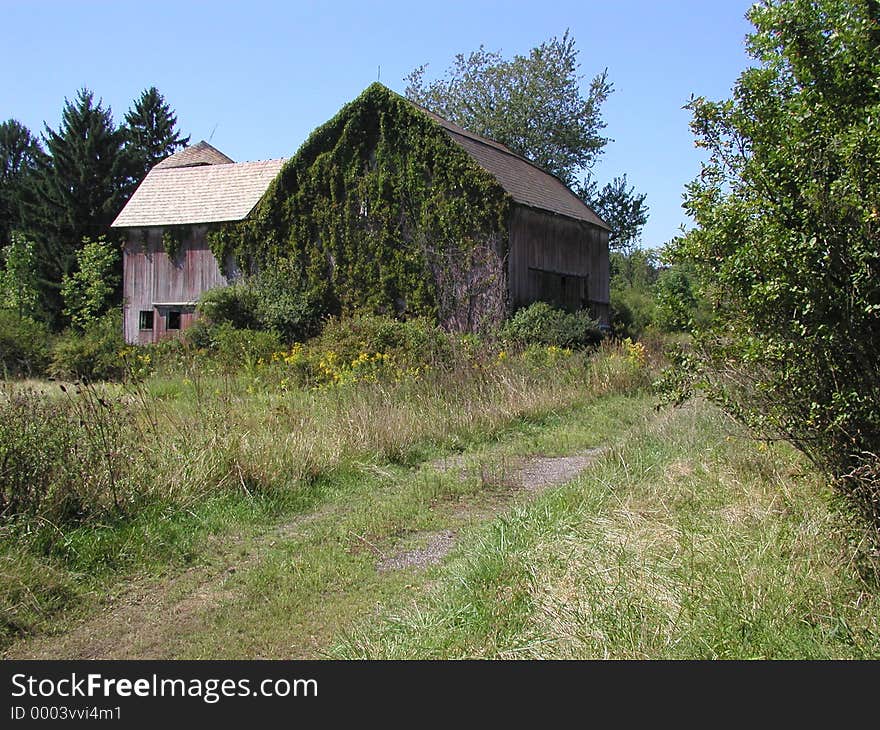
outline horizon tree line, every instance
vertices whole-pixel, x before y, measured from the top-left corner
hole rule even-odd
[[[118,126],[114,120],[112,110],[88,88],[81,88],[72,100],[65,98],[59,126],[53,129],[47,122],[38,136],[15,118],[0,123],[0,265],[5,270],[22,247],[31,249],[36,305],[30,314],[46,321],[56,330],[66,323],[63,311],[62,282],[77,272],[78,255],[87,243],[102,239],[113,241],[110,224],[148,170],[160,160],[185,146],[191,137],[181,135],[174,110],[155,86],[148,87],[136,98]]]

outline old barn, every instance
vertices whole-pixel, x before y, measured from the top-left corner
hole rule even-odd
[[[415,105],[377,83],[315,131],[292,159],[237,163],[203,142],[162,161],[151,171],[112,225],[128,230],[124,261],[125,335],[128,342],[153,342],[188,325],[201,292],[226,283],[240,272],[268,266],[281,255],[291,260],[301,273],[301,285],[317,294],[329,314],[364,307],[401,316],[430,315],[456,330],[474,330],[494,322],[516,308],[540,300],[573,310],[587,307],[603,323],[609,322],[608,226],[558,179],[497,142],[471,133]]]
[[[211,226],[241,220],[249,214],[280,170],[284,159],[237,163],[207,143],[202,141],[163,160],[151,170],[111,226],[126,229],[126,239],[123,250],[123,325],[125,341],[135,344],[149,344],[185,329],[192,322],[198,297],[208,289],[224,285],[238,273],[233,261],[221,266],[207,244],[207,232]]]

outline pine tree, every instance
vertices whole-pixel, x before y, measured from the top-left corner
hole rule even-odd
[[[615,178],[600,189],[594,178],[588,177],[577,189],[577,193],[610,227],[609,246],[612,251],[619,251],[625,254],[630,254],[638,247],[642,231],[648,219],[648,207],[645,203],[646,194],[635,192],[634,186],[627,187],[627,178],[626,174]]]
[[[127,199],[132,189],[126,156],[123,151],[124,133],[114,125],[110,108],[103,108],[100,99],[96,104],[92,92],[85,88],[79,91],[74,101],[65,100],[60,128],[56,131],[47,126],[42,137],[48,153],[38,166],[23,207],[24,221],[37,246],[37,256],[46,310],[57,317],[61,307],[58,289],[63,276],[76,268],[76,256],[84,238],[95,238],[109,233],[109,226]]]
[[[156,163],[188,144],[190,137],[182,137],[176,127],[178,118],[160,92],[154,86],[142,92],[125,117],[126,150],[132,166],[131,174],[138,183]]]
[[[21,218],[20,203],[23,189],[28,183],[29,176],[33,174],[42,151],[38,141],[25,126],[16,120],[12,119],[0,124],[0,247],[10,245],[12,232],[21,228]]]

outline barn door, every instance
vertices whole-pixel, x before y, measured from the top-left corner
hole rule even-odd
[[[556,307],[571,311],[582,309],[588,305],[587,294],[587,280],[585,276],[545,270],[534,268],[529,268],[530,289],[534,297],[533,301],[544,301]]]

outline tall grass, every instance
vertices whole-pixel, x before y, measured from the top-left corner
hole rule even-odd
[[[284,368],[270,363],[235,373],[205,374],[198,360],[191,360],[174,375],[156,375],[124,384],[9,386],[0,395],[0,575],[0,606],[9,635],[26,631],[67,605],[79,603],[82,590],[157,562],[191,559],[206,531],[234,529],[235,519],[265,519],[278,512],[306,509],[320,499],[320,488],[338,471],[356,464],[415,463],[430,456],[485,441],[520,422],[569,409],[606,391],[631,388],[641,374],[591,387],[587,356],[555,349],[537,359],[490,352],[452,354],[445,367],[389,372],[382,376],[290,387]],[[598,360],[618,355],[603,351]]]
[[[880,653],[880,586],[863,529],[833,499],[830,491],[788,446],[766,447],[751,440],[712,407],[701,403],[663,415],[616,447],[582,477],[478,531],[459,547],[456,559],[432,594],[407,608],[392,610],[335,647],[336,656],[368,658],[876,658]]]

